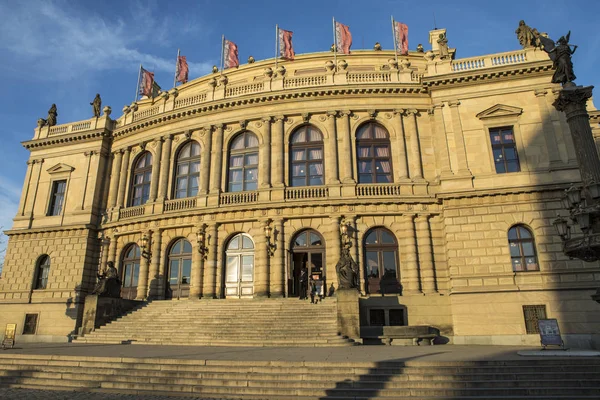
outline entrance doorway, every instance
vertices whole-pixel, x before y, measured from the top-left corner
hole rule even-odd
[[[316,230],[306,230],[296,235],[292,243],[290,270],[288,281],[288,295],[291,297],[296,297],[300,295],[300,274],[303,267],[307,268],[309,279],[317,281],[317,288],[321,288],[321,295],[324,295],[326,290],[326,275],[324,266],[325,254],[325,244],[321,235]],[[310,286],[307,291],[310,293]]]
[[[141,254],[139,246],[136,244],[131,244],[126,250],[122,260],[122,282],[121,297],[124,299],[135,299],[137,295],[137,288],[139,276]]]
[[[192,246],[186,239],[179,239],[173,244],[169,253],[169,269],[165,295],[166,299],[178,298],[185,298],[189,296],[190,279],[191,275],[192,259]]]
[[[230,240],[226,250],[225,281],[225,297],[232,298],[253,297],[254,258],[254,244],[250,236],[246,234],[238,234]]]

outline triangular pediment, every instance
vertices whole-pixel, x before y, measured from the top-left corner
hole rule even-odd
[[[505,117],[510,116],[514,117],[518,116],[523,112],[523,108],[515,107],[501,104],[497,104],[477,114],[476,117],[480,119],[484,119],[498,117]]]
[[[74,170],[74,167],[72,167],[66,164],[60,163],[59,163],[48,169],[47,172],[50,174],[64,173],[68,173]]]

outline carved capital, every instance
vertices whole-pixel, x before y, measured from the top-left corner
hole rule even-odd
[[[436,103],[438,104],[433,104],[433,108],[434,110],[436,109],[440,109],[444,107],[444,104],[442,103]]]
[[[534,90],[535,97],[544,97],[548,92],[547,90],[543,89],[538,89]]]
[[[558,97],[553,104],[555,108],[559,111],[567,111],[568,106],[582,107],[585,111],[586,104],[588,99],[592,97],[592,85],[587,87],[563,88],[559,93]]]
[[[352,111],[348,110],[343,110],[339,112],[340,116],[349,117],[352,115]]]
[[[160,138],[164,141],[169,141],[173,140],[173,135],[171,134],[163,136]]]
[[[419,115],[419,111],[416,109],[407,109],[405,112],[406,115],[409,116],[417,116]]]
[[[186,140],[189,140],[190,139],[192,135],[192,131],[190,130],[188,130],[184,132],[184,138],[185,136]]]
[[[369,109],[371,110],[367,110],[367,112],[369,116],[370,119],[375,119],[377,115],[378,111],[373,109]]]
[[[246,120],[241,120],[240,122],[239,120],[239,125],[242,130],[246,129],[248,121]]]
[[[337,117],[338,113],[338,111],[326,111],[326,116],[329,118],[333,118]]]
[[[276,122],[285,121],[285,118],[287,118],[283,115],[278,115],[273,117]]]
[[[265,117],[263,117],[262,116],[261,121],[266,124],[272,123],[271,122],[273,118],[269,116]]]
[[[452,100],[448,101],[448,106],[454,108],[454,107],[458,107],[461,104],[459,100]]]
[[[225,126],[222,122],[221,124],[217,124],[212,126],[217,130],[221,131],[222,132]]]
[[[395,109],[393,110],[393,114],[396,115],[400,116],[404,114],[406,111],[406,109],[400,108],[399,109]]]
[[[435,108],[430,108],[426,110],[428,111],[427,112],[429,116],[433,116],[435,113]]]
[[[310,119],[311,115],[310,113],[303,113],[302,115],[302,119],[304,123],[308,123]]]

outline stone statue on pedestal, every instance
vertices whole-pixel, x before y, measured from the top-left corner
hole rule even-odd
[[[89,104],[93,106],[93,111],[94,115],[96,118],[100,117],[101,107],[102,101],[101,103],[101,98],[99,94],[96,94],[96,96],[93,101],[93,102]]]
[[[445,59],[449,57],[448,41],[444,33],[440,34],[439,33],[439,38],[437,41],[439,48],[439,53],[440,59]]]
[[[532,28],[525,24],[524,20],[521,20],[517,29],[515,32],[519,41],[523,48],[532,47],[536,46],[536,38]]]
[[[573,71],[573,66],[571,58],[577,48],[577,46],[568,43],[570,36],[570,31],[566,36],[561,36],[555,44],[551,39],[541,36],[539,37],[544,49],[549,55],[554,64],[555,71],[552,79],[552,83],[561,83],[563,86],[574,81],[576,77]]]
[[[92,293],[93,294],[103,297],[112,297],[119,298],[120,296],[121,282],[118,276],[118,272],[114,266],[114,262],[108,261],[106,270],[102,274],[97,274],[98,281]]]
[[[358,267],[357,263],[353,260],[350,254],[350,246],[344,246],[342,250],[341,256],[336,266],[336,270],[338,279],[338,289],[357,289],[359,286],[359,274]]]
[[[52,104],[51,108],[49,109],[47,119],[40,118],[38,121],[38,126],[47,126],[51,127],[56,125],[57,121],[57,108],[55,104]]]

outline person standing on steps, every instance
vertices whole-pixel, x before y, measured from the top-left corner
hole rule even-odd
[[[308,298],[307,295],[308,275],[308,271],[306,267],[307,266],[303,266],[301,270],[299,279],[300,287],[300,300],[304,300]]]

